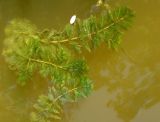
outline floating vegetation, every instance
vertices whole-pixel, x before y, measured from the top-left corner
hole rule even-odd
[[[93,82],[89,79],[88,74],[88,67],[85,60],[84,56],[77,57],[76,55],[82,52],[82,50],[86,50],[90,52],[97,47],[102,43],[106,43],[109,48],[114,49],[118,47],[121,41],[123,31],[127,30],[130,26],[132,22],[134,15],[133,11],[126,7],[118,7],[112,10],[104,7],[99,16],[90,15],[87,19],[81,20],[74,15],[71,19],[69,24],[66,25],[63,30],[58,31],[45,29],[46,30],[41,31],[34,25],[30,21],[17,19],[11,21],[6,28],[5,31],[6,38],[5,39],[5,48],[3,52],[7,63],[9,64],[10,69],[17,72],[18,76],[17,82],[23,86],[38,72],[42,76],[47,79],[49,79],[51,85],[49,86],[47,94],[40,95],[37,101],[34,106],[34,110],[31,114],[31,122],[50,122],[57,119],[61,119],[61,116],[63,112],[63,104],[70,102],[76,102],[80,99],[85,98],[90,94],[93,88]]]

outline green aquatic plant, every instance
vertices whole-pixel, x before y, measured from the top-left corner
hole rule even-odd
[[[93,82],[89,78],[87,73],[88,69],[85,59],[80,53],[84,50],[91,52],[94,48],[98,47],[102,43],[106,43],[110,49],[111,48],[116,49],[120,44],[123,31],[128,29],[132,22],[134,14],[132,10],[126,7],[118,7],[114,9],[108,9],[108,7],[104,7],[104,8],[100,15],[92,15],[87,18],[83,20],[77,19],[74,16],[75,22],[66,25],[63,30],[58,31],[45,29],[46,30],[41,31],[34,25],[30,21],[17,19],[10,22],[5,30],[6,39],[5,37],[5,48],[3,52],[7,63],[9,64],[10,69],[17,72],[18,76],[18,84],[25,85],[33,76],[38,73],[42,76],[50,81],[50,85],[48,89],[48,94],[40,95],[34,106],[34,110],[31,114],[31,122],[50,122],[56,119],[60,119],[63,112],[63,106],[65,103],[78,101],[80,99],[87,97],[93,89]]]

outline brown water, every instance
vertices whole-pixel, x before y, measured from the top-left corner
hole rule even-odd
[[[132,8],[137,13],[133,27],[129,31],[125,33],[124,40],[118,52],[109,50],[103,45],[98,49],[93,51],[93,53],[86,53],[86,58],[90,67],[90,75],[95,83],[95,89],[91,95],[91,96],[75,105],[65,105],[65,111],[66,113],[63,122],[160,122],[160,93],[160,56],[159,58],[160,50],[160,0],[109,0],[110,4],[115,5],[120,4],[124,4]],[[41,28],[62,28],[68,21],[71,16],[76,13],[80,18],[86,17],[88,15],[90,7],[95,4],[96,0],[26,0],[0,0],[0,53],[2,52],[4,35],[3,31],[8,21],[14,18],[27,18]],[[15,83],[16,79],[16,73],[10,72],[2,56],[0,56],[0,122],[29,122],[28,114],[36,97],[43,92],[47,86],[43,79],[39,78],[35,78],[24,87],[22,88]]]

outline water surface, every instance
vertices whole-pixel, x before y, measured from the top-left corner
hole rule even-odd
[[[133,26],[125,35],[119,51],[108,50],[104,44],[99,48],[93,51],[93,53],[85,53],[86,58],[90,68],[90,76],[93,80],[95,84],[95,89],[91,95],[87,99],[83,100],[76,104],[72,105],[65,105],[65,114],[63,122],[160,122],[160,93],[160,56],[159,58],[160,50],[160,33],[159,29],[160,21],[160,0],[110,0],[109,3],[114,6],[121,4],[131,7],[136,13],[135,21]],[[87,17],[90,10],[91,6],[95,4],[96,0],[42,0],[0,0],[0,52],[3,50],[4,28],[9,21],[15,18],[25,18],[30,20],[40,28],[54,28],[58,29],[63,28],[65,24],[69,22],[69,18],[74,14],[81,18]],[[29,122],[28,118],[28,114],[32,107],[33,103],[39,94],[43,93],[47,86],[45,80],[37,77],[28,82],[26,86],[22,88],[16,84],[16,74],[9,70],[2,56],[0,56],[0,122]]]

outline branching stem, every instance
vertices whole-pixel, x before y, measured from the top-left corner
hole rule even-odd
[[[23,56],[24,55],[16,54],[26,59],[30,62],[30,61],[43,64],[49,65],[53,67],[61,69],[66,70],[63,66],[57,65],[51,62],[41,60],[27,57]]]
[[[63,69],[65,68],[59,65],[57,65],[55,64],[50,62],[37,59],[29,58],[27,59],[34,62],[45,64],[48,65],[50,65],[57,68]]]
[[[58,100],[65,95],[74,91],[78,89],[78,87],[74,87],[76,88],[73,88],[64,93],[64,94],[57,96],[53,103],[54,103]]]
[[[91,33],[85,36],[88,37],[89,37],[97,33],[99,33],[103,32],[103,31],[108,29],[112,26],[118,23],[119,23],[119,22],[124,20],[124,17],[121,18],[115,22],[114,22],[107,26],[103,28],[96,32]],[[66,39],[58,41],[51,41],[48,43],[52,44],[63,43],[70,41],[73,41],[78,39],[81,37],[74,37],[70,39]],[[45,43],[45,41],[42,42]]]

